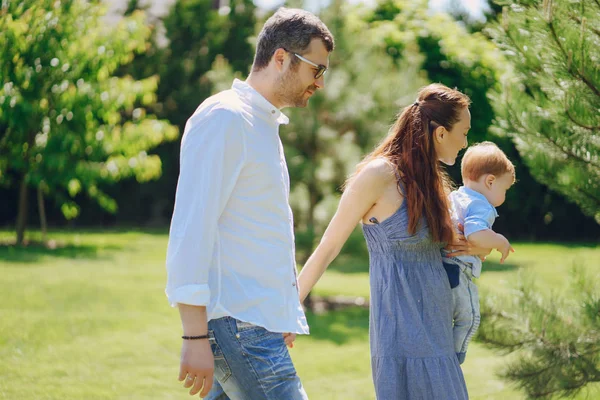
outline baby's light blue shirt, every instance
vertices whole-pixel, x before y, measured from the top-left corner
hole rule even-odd
[[[467,239],[472,234],[479,231],[491,228],[498,214],[495,208],[489,202],[484,195],[474,190],[462,186],[457,190],[452,192],[449,196],[452,220],[456,226],[460,222],[464,227],[464,234]],[[475,256],[466,255],[455,257],[464,262],[471,265],[473,277],[479,277],[482,269],[482,260]],[[449,253],[444,252],[444,256],[449,256]]]

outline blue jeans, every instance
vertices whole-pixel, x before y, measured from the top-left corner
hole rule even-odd
[[[480,311],[478,289],[476,285],[472,282],[471,268],[460,265],[459,284],[452,290],[454,309],[454,324],[453,331],[455,350],[460,363],[464,362],[468,345],[470,341],[475,334],[480,324]]]
[[[214,400],[308,400],[283,339],[282,333],[272,333],[261,327],[229,317],[225,317],[208,322],[210,342],[214,357],[214,378],[213,387],[205,399]]]

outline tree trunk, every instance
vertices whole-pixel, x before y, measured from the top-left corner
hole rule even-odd
[[[26,229],[28,209],[28,190],[26,181],[27,177],[26,175],[23,175],[20,186],[19,195],[18,208],[18,212],[16,224],[16,229],[17,239],[16,244],[19,246],[23,245],[25,229]]]
[[[39,213],[40,223],[42,234],[42,243],[46,244],[47,240],[47,221],[46,217],[44,200],[43,189],[45,184],[42,180],[38,186],[37,191],[38,209]]]

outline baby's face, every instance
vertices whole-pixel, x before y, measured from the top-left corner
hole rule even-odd
[[[514,178],[511,173],[507,173],[497,177],[491,182],[488,188],[487,192],[486,197],[495,208],[503,204],[505,200],[507,190],[512,186],[514,182]]]

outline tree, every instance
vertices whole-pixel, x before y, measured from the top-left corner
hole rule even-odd
[[[469,9],[462,0],[449,0],[445,5],[445,11],[449,13],[452,17],[463,24],[471,32],[479,32],[486,26],[486,22],[490,20],[494,20],[501,11],[501,7],[490,1],[480,1],[478,5],[478,10]]]
[[[290,124],[280,128],[280,134],[284,147],[291,183],[291,206],[293,210],[296,240],[296,260],[300,265],[304,264],[314,249],[337,207],[341,192],[340,188],[345,179],[353,170],[364,154],[386,135],[399,108],[412,103],[417,89],[426,83],[419,75],[419,57],[409,49],[397,62],[388,56],[386,47],[381,39],[391,27],[384,24],[375,27],[363,18],[369,12],[366,7],[348,5],[341,1],[334,1],[319,15],[335,36],[336,47],[330,58],[330,70],[325,77],[326,87],[313,97],[306,108],[300,109],[287,108],[283,112],[290,117]],[[214,63],[211,71],[206,75],[215,92],[228,88],[233,77],[245,78],[244,74],[235,73],[228,61],[221,57]],[[360,249],[365,248],[362,239]]]
[[[28,187],[37,188],[43,205],[42,193],[51,197],[58,203],[66,219],[75,218],[79,212],[76,196],[83,192],[107,211],[116,212],[117,202],[105,193],[103,186],[131,176],[142,182],[161,176],[161,162],[158,156],[149,154],[149,150],[166,140],[173,140],[179,135],[176,128],[147,114],[145,107],[155,101],[156,77],[136,81],[129,76],[117,77],[112,75],[118,67],[131,61],[135,52],[143,51],[150,31],[145,25],[143,13],[135,13],[115,26],[109,26],[101,20],[103,10],[97,4],[78,0],[31,0],[20,2],[4,2],[0,11],[0,80],[3,85],[0,89],[0,184],[7,186],[19,185],[19,200],[17,222],[17,244],[23,243],[27,219]]]
[[[337,207],[341,191],[341,185],[357,164],[387,133],[399,109],[413,102],[418,88],[427,83],[419,75],[419,57],[411,48],[399,54],[397,61],[389,57],[383,37],[393,27],[386,24],[374,24],[366,20],[369,8],[361,6],[352,6],[340,1],[334,1],[319,15],[335,36],[336,47],[330,58],[330,72],[326,73],[326,88],[311,99],[306,109],[288,109],[283,111],[290,116],[290,124],[281,128],[281,137],[284,144],[292,186],[291,202],[296,226],[296,240],[299,264],[303,264],[314,249]]]
[[[600,297],[597,290],[599,284],[598,277],[587,274],[580,268],[575,267],[571,289],[562,296],[542,296],[531,282],[521,282],[511,294],[510,298],[503,296],[486,296],[482,306],[482,319],[486,322],[479,328],[478,339],[505,353],[517,352],[517,356],[504,369],[502,376],[522,388],[530,398],[558,398],[575,395],[589,384],[600,381]]]
[[[249,41],[253,36],[255,27],[254,6],[251,0],[231,0],[227,7],[215,8],[213,0],[177,0],[163,20],[168,41],[160,73],[161,81],[158,92],[159,98],[164,107],[163,115],[181,128],[197,107],[213,91],[210,82],[205,76],[218,55],[224,56],[232,66],[233,70],[247,74],[253,58],[253,47]]]
[[[495,123],[496,114],[492,105],[494,101],[489,94],[503,91],[502,78],[512,67],[506,58],[489,39],[477,31],[477,27],[466,27],[444,13],[431,14],[426,1],[385,0],[379,3],[370,18],[375,21],[392,21],[403,34],[391,30],[385,39],[389,47],[388,51],[392,57],[404,48],[416,46],[422,58],[422,69],[431,82],[440,82],[451,87],[456,87],[470,96],[473,101],[471,108],[472,127],[469,133],[469,143],[491,140],[498,144],[515,164],[518,182],[507,194],[507,201],[499,211],[501,216],[494,225],[498,230],[513,238],[534,238],[555,239],[593,238],[600,234],[600,226],[592,219],[583,215],[576,206],[567,202],[561,194],[554,192],[534,179],[510,137],[499,135],[497,131],[491,128]],[[460,171],[460,154],[455,167],[447,168],[455,182],[461,182]],[[499,6],[491,5],[491,10],[497,10]]]
[[[215,90],[207,75],[216,59],[223,55],[235,72],[247,73],[253,58],[252,40],[256,22],[254,14],[256,9],[251,0],[231,0],[227,6],[219,7],[214,0],[175,0],[166,15],[156,22],[154,32],[164,32],[164,37],[157,33],[151,40],[151,46],[142,54],[138,55],[126,71],[139,79],[158,73],[157,101],[153,108],[159,117],[167,119],[183,132],[186,122],[201,102]],[[147,184],[139,188],[131,182],[123,182],[110,189],[116,198],[138,199],[138,202],[125,203],[117,215],[118,220],[138,224],[148,224],[163,225],[169,221],[173,210],[175,192],[179,170],[179,141],[163,143],[155,151],[163,162],[163,174],[159,180]],[[132,0],[129,9],[136,8]],[[231,87],[232,81],[228,81],[226,87]]]
[[[487,31],[493,40],[505,53],[514,67],[514,74],[508,75],[501,90],[493,92],[493,102],[498,122],[493,131],[512,138],[535,178],[552,189],[578,205],[585,214],[592,216],[600,223],[600,88],[599,60],[600,38],[600,3],[596,0],[582,0],[571,2],[522,0],[518,1],[497,1],[505,6],[501,22],[493,24]]]
[[[511,62],[514,71],[505,75],[502,89],[493,91],[492,96],[497,122],[493,129],[499,134],[511,138],[536,179],[574,202],[588,215],[593,216],[600,224],[600,117],[600,84],[598,70],[600,32],[596,28],[600,20],[600,3],[595,0],[581,0],[577,2],[524,1],[497,1],[504,6],[501,21],[493,23],[486,31]],[[508,366],[503,375],[524,389],[530,398],[548,398],[573,395],[591,383],[600,382],[600,299],[597,294],[598,276],[585,276],[579,271],[572,291],[563,297],[544,298],[531,283],[520,286],[510,301],[502,300],[491,302],[484,308],[479,338],[497,348],[509,352],[518,351],[518,357]]]

